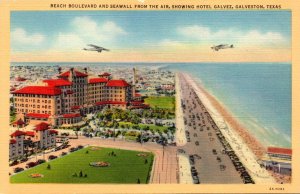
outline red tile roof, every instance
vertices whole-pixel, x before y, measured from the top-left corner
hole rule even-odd
[[[63,118],[69,118],[80,117],[80,114],[78,113],[71,113],[69,114],[63,114]]]
[[[10,139],[10,144],[15,144],[16,142],[16,140],[14,139]]]
[[[273,147],[268,147],[267,152],[269,153],[276,154],[291,155],[292,155],[292,149],[285,148]]]
[[[96,102],[96,105],[102,105],[113,104],[126,105],[127,103],[128,102],[116,101],[99,101],[101,102]]]
[[[99,75],[100,76],[110,76],[111,74],[106,72]]]
[[[49,95],[60,95],[61,93],[61,89],[55,87],[43,86],[27,86],[20,89],[12,93],[15,94],[32,94]]]
[[[143,96],[139,93],[135,93],[135,97],[140,97]]]
[[[26,131],[25,134],[26,132],[26,136],[30,136],[34,137],[35,135],[34,131]]]
[[[9,136],[14,137],[18,137],[16,136],[26,135],[26,133],[22,131],[18,130],[17,130]]]
[[[108,80],[105,78],[91,78],[89,81],[90,84],[97,83],[106,83]]]
[[[75,76],[78,77],[87,77],[88,75],[84,73],[74,70]],[[71,72],[69,71],[67,71],[63,73],[58,76],[59,77],[69,77]]]
[[[27,113],[26,116],[27,117],[42,118],[49,118],[50,115],[49,114],[45,114],[33,113]]]
[[[49,124],[44,122],[42,122],[40,123],[35,126],[35,130],[38,131],[44,131],[49,129]]]
[[[49,80],[44,80],[42,81],[48,84],[48,86],[68,86],[72,85],[72,82],[68,81],[69,80],[59,79],[53,79]]]
[[[110,80],[107,82],[107,86],[112,87],[126,87],[131,85],[129,84],[124,80]]]
[[[20,119],[14,122],[13,123],[13,124],[20,125],[24,125],[25,123],[21,118]]]
[[[53,130],[48,131],[51,133],[49,134],[56,134],[57,136],[58,132],[59,131]]]

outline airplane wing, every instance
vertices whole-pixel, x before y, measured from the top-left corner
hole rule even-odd
[[[103,48],[98,46],[96,46],[98,45],[89,44],[87,45],[98,49]]]

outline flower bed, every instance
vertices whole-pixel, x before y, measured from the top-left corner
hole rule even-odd
[[[145,157],[149,156],[145,153],[140,153],[138,154],[137,155],[137,156],[141,157]]]
[[[41,174],[36,173],[28,175],[32,178],[40,178],[44,176]]]
[[[110,166],[110,163],[102,161],[98,162],[92,162],[91,161],[90,166],[99,167],[106,167]]]
[[[90,149],[89,150],[93,151],[100,150],[102,148],[98,147],[90,147]]]

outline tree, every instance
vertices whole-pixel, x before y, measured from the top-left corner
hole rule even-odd
[[[47,169],[50,170],[51,170],[51,166],[52,165],[48,164]]]
[[[137,182],[137,184],[140,184],[140,179],[138,177]]]
[[[83,176],[82,169],[79,174],[79,177],[82,177]]]
[[[149,163],[148,162],[147,158],[146,160],[145,158],[145,164]]]

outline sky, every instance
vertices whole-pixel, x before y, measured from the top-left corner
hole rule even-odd
[[[12,11],[11,16],[11,62],[18,62],[291,62],[291,13],[287,11],[66,11]],[[87,44],[95,44],[110,49],[110,51],[101,53],[90,51],[84,51],[83,48],[87,48]],[[221,44],[233,44],[235,48],[213,51],[210,47]]]

